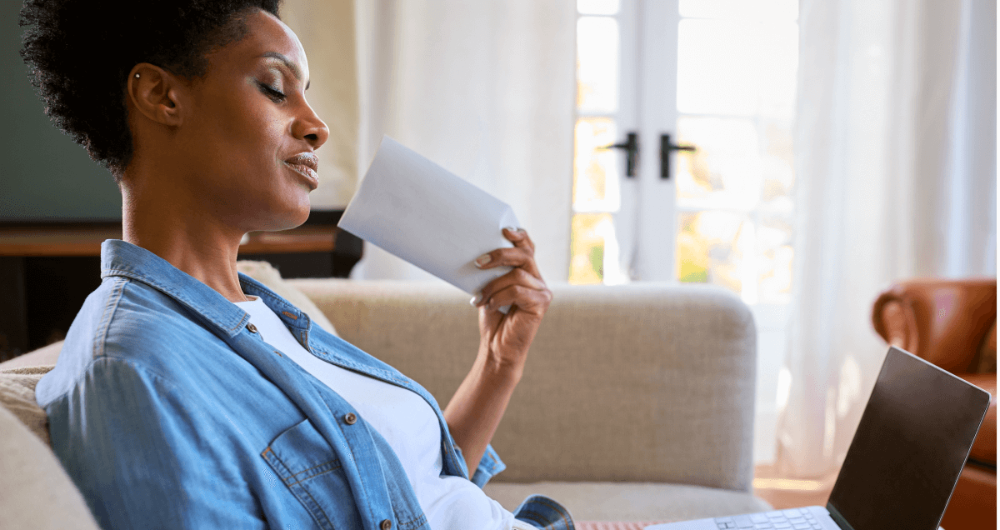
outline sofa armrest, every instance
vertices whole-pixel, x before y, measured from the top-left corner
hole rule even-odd
[[[882,293],[873,304],[872,322],[877,333],[890,344],[908,351],[952,373],[966,373],[975,371],[978,352],[991,327],[996,325],[996,279],[962,280],[930,279],[916,279],[899,283]]]
[[[552,481],[603,481],[668,482],[749,491],[751,487],[756,335],[751,312],[737,297],[717,287],[639,284],[626,286],[551,286],[555,297],[533,345],[524,374],[492,443],[509,467],[497,480],[517,482]],[[289,281],[314,301],[346,340],[401,370],[424,386],[445,405],[473,363],[478,345],[477,311],[468,304],[469,296],[443,284],[322,279]]]

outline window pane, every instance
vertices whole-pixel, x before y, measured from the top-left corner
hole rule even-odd
[[[684,208],[703,209],[713,208],[748,211],[758,205],[761,196],[762,168],[757,129],[752,121],[743,119],[681,117],[678,121],[678,141],[683,144],[693,144],[697,149],[694,153],[676,152],[677,180],[677,205]]]
[[[572,221],[571,242],[571,257],[569,279],[570,284],[591,284],[602,283],[604,276],[604,269],[606,242],[614,239],[614,228],[611,214],[575,214]]]
[[[678,143],[696,145],[697,152],[677,154],[677,206],[681,210],[677,246],[677,270],[681,281],[714,283],[738,293],[746,303],[788,304],[790,296],[793,251],[792,240],[794,165],[791,129],[794,118],[798,59],[798,0],[678,0],[680,9],[677,106],[682,115],[678,122]]]
[[[725,287],[738,293],[742,292],[745,279],[750,279],[752,284],[756,283],[755,266],[752,275],[747,268],[755,265],[749,260],[744,259],[746,254],[753,255],[754,241],[753,227],[745,215],[728,212],[710,212],[681,213],[679,217],[680,229],[677,248],[679,280],[685,282],[711,283]]]
[[[619,38],[618,21],[609,17],[581,17],[577,24],[577,105],[580,110],[588,112],[615,112],[618,107],[618,82]]]
[[[759,113],[775,114],[790,117],[794,111],[795,79],[797,67],[797,23],[790,23],[699,20],[682,20],[679,26],[679,38],[677,107],[680,112],[691,114],[714,114],[748,116]]]
[[[705,18],[730,18],[795,21],[798,17],[798,0],[679,0],[679,10],[682,17]]]
[[[738,293],[749,303],[757,302],[757,274],[755,228],[746,215],[728,212],[709,211],[681,213],[679,217],[679,230],[677,247],[678,267],[678,279],[683,282],[709,283],[719,285]]]
[[[620,155],[614,150],[598,149],[602,147],[614,144],[617,136],[615,122],[608,118],[583,118],[578,120],[575,129],[573,204],[575,211],[617,211],[620,205],[619,174],[621,163],[619,159]]]
[[[612,15],[617,14],[620,8],[620,0],[577,0],[577,6],[579,13],[593,15]]]
[[[727,21],[683,20],[679,24],[677,92],[677,104],[679,112],[748,115],[756,111],[756,81],[757,74],[754,40],[748,24]]]

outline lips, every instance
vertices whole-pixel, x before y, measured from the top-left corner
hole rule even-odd
[[[300,175],[304,176],[313,190],[317,188],[319,184],[317,173],[318,169],[318,158],[314,153],[308,152],[302,152],[287,159],[283,162],[294,171]]]

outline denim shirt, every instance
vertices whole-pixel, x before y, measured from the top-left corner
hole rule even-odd
[[[145,249],[116,239],[102,245],[102,284],[86,301],[70,329],[55,369],[41,379],[36,390],[37,402],[48,412],[52,447],[103,528],[237,528],[414,530],[428,527],[404,470],[389,445],[348,402],[263,341],[249,324],[248,314],[214,290]],[[311,323],[308,316],[253,279],[239,275],[244,293],[260,297],[283,321],[304,348],[321,359],[418,393],[436,413],[442,433],[443,474],[468,478],[468,471],[436,401],[423,387],[391,367]],[[470,479],[480,487],[505,467],[490,446]]]

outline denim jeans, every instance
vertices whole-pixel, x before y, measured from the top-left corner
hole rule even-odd
[[[513,512],[516,520],[512,530],[574,530],[575,526],[569,513],[563,506],[551,499],[540,495],[531,495]]]

